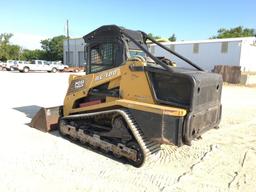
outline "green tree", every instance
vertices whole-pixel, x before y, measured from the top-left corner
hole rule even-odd
[[[151,33],[148,33],[148,36],[151,38],[157,40],[155,39],[160,39],[162,37],[160,36],[156,36]]]
[[[0,45],[7,44],[9,44],[10,38],[14,35],[10,33],[2,33],[4,34],[0,34]]]
[[[20,59],[21,51],[21,47],[18,45],[7,45],[7,51],[6,49],[8,56],[7,60],[8,59],[18,60]]]
[[[4,34],[0,34],[0,60],[4,61],[12,59],[16,60],[20,58],[21,51],[21,47],[17,45],[11,45],[10,43],[10,39],[13,35],[10,33],[2,33]]]
[[[43,50],[27,50],[29,49],[22,50],[20,46],[10,44],[10,40],[13,35],[10,33],[2,33],[4,34],[0,34],[0,60],[4,61],[12,59],[15,60],[21,59],[24,60],[40,59],[45,60],[63,60],[63,42],[66,37],[62,35],[61,36],[57,36],[50,39],[46,39],[41,41],[41,46]]]
[[[35,49],[37,50],[30,50],[27,49],[23,50],[20,59],[21,57],[21,60],[45,60],[46,56],[46,52],[43,50]]]
[[[256,35],[254,30],[250,28],[245,28],[241,26],[239,26],[237,27],[228,29],[224,28],[221,28],[216,32],[219,33],[215,36],[210,37],[210,39],[223,38],[228,38],[243,37],[247,37],[254,36]]]
[[[64,35],[60,35],[62,36],[57,36],[50,39],[46,39],[41,41],[41,46],[42,48],[45,52],[45,59],[50,60],[63,60],[63,43],[66,38]]]
[[[172,36],[171,36],[167,39],[172,42],[175,42],[176,40],[176,36],[173,32]]]

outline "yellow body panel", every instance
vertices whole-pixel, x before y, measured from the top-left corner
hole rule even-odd
[[[127,61],[125,64],[119,67],[92,74],[81,76],[71,76],[69,80],[70,84],[65,98],[63,111],[65,116],[76,113],[88,112],[97,110],[106,109],[111,109],[111,107],[117,106],[139,110],[146,111],[154,113],[170,115],[175,116],[186,116],[186,110],[174,107],[163,106],[156,104],[151,91],[150,84],[148,81],[147,74],[143,71],[135,71],[131,70],[131,66],[135,67],[144,67],[144,61]],[[86,97],[88,94],[89,90],[105,83],[108,83],[108,89],[111,89],[119,87],[119,92],[120,98],[107,96],[104,103],[83,107],[78,107],[74,108],[74,102],[79,99]]]
[[[150,104],[139,102],[129,100],[121,99],[120,100],[116,100],[111,102],[108,102],[90,106],[78,108],[72,110],[72,113],[79,113],[84,111],[88,112],[97,110],[98,109],[108,109],[112,107],[113,106],[117,106],[134,109],[138,110],[145,111],[158,114],[163,114],[174,116],[185,116],[186,114],[186,110],[178,108],[172,107],[161,106],[161,105]]]
[[[120,83],[121,96],[124,99],[135,101],[139,101],[141,102],[154,104],[154,100],[149,85],[147,78],[146,73],[142,71],[131,71],[129,67],[130,65],[134,66],[139,67],[143,66],[143,63],[138,61],[134,62],[132,61],[128,61],[126,65],[122,68],[122,77]]]

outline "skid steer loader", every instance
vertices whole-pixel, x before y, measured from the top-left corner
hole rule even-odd
[[[86,44],[85,53],[87,62],[86,75],[70,75],[69,84],[63,106],[50,108],[40,110],[32,120],[31,126],[44,131],[50,131],[57,126],[61,135],[77,141],[110,154],[117,158],[122,158],[134,166],[139,167],[153,154],[159,150],[161,144],[169,144],[180,146],[184,144],[191,145],[191,141],[199,137],[209,129],[218,127],[221,116],[221,102],[222,80],[220,75],[206,72],[188,59],[173,51],[151,38],[145,32],[130,30],[113,25],[108,25],[99,28],[83,37]],[[175,68],[170,60],[160,57],[156,57],[149,52],[146,42],[148,40],[191,65],[194,69]]]

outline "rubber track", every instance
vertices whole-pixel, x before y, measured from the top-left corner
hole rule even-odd
[[[110,110],[98,112],[88,113],[72,115],[64,117],[63,118],[64,120],[73,119],[81,119],[92,118],[90,117],[101,115],[113,113],[117,113],[122,116],[125,120],[131,131],[135,139],[139,145],[143,154],[144,158],[144,160],[141,165],[142,166],[151,156],[152,155],[160,150],[160,144],[157,143],[146,138],[145,136],[139,127],[135,120],[129,112],[128,110],[124,109],[113,109],[115,110]]]

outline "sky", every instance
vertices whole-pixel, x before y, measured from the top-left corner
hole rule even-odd
[[[213,1],[199,0],[189,1],[181,0],[177,1],[165,0],[87,0],[55,0],[0,0],[0,33],[11,33],[14,35],[11,39],[12,44],[20,44],[23,48],[32,49],[40,48],[40,40],[50,38],[56,36],[65,34],[65,25],[67,18],[69,21],[70,37],[80,37],[103,25],[114,24],[122,26],[130,29],[139,30],[166,38],[169,38],[174,32],[178,40],[203,40],[217,34],[218,28],[230,28],[238,26],[242,26],[256,29],[256,0],[217,0]]]

